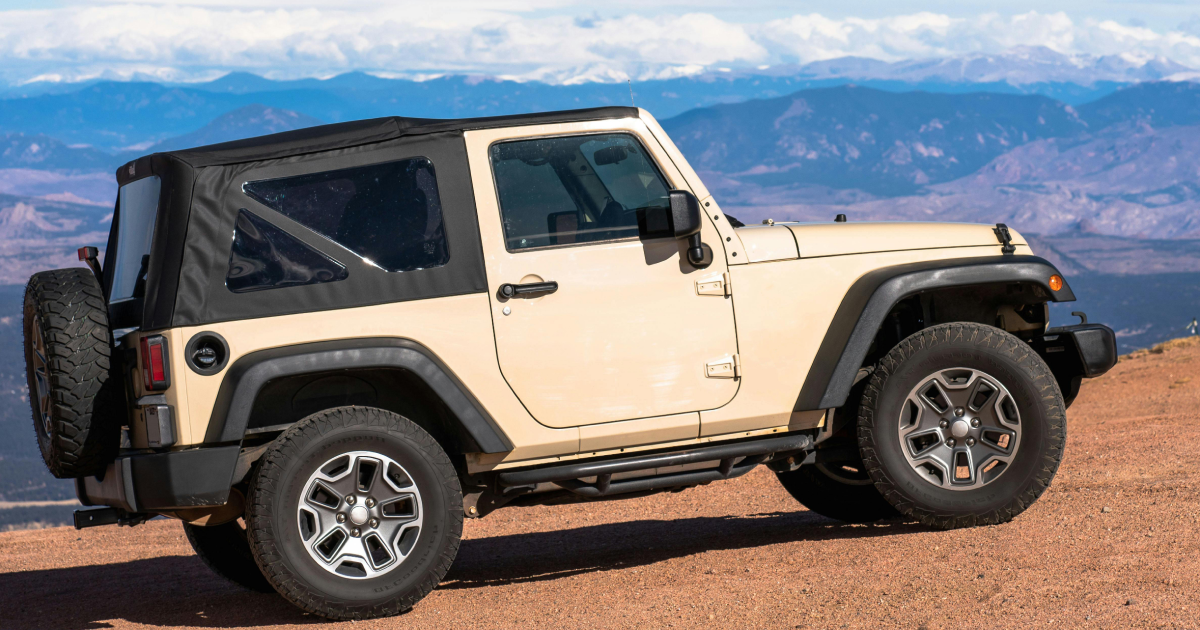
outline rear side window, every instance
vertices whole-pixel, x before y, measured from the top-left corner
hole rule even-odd
[[[423,156],[399,161],[275,179],[246,182],[242,190],[253,199],[341,245],[371,264],[388,271],[410,271],[446,265],[450,255],[444,227],[441,203],[432,162]]]
[[[120,187],[118,197],[116,255],[107,264],[113,264],[110,303],[132,298],[144,297],[144,284],[156,219],[162,180],[157,176],[149,176]]]
[[[235,228],[226,283],[228,290],[237,293],[338,281],[348,277],[348,272],[343,265],[305,244],[262,218],[242,209]]]
[[[541,247],[633,238],[638,235],[637,210],[669,206],[667,183],[645,149],[633,136],[626,134],[599,134],[549,138],[498,143],[491,147],[491,160],[500,204],[507,250],[512,251]]]

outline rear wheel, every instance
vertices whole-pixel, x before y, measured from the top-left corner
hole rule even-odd
[[[780,482],[793,497],[808,509],[828,518],[851,523],[871,522],[899,515],[896,511],[880,494],[860,461],[839,463],[820,463],[803,466],[793,471],[777,473]]]
[[[315,414],[282,434],[267,451],[251,484],[248,514],[250,549],[267,579],[283,596],[305,610],[332,619],[361,619],[400,614],[428,594],[447,572],[457,552],[462,529],[462,495],[455,468],[438,443],[418,425],[389,411],[362,407],[340,407]]]
[[[43,459],[52,474],[60,478],[75,478],[101,473],[118,449],[124,408],[119,376],[112,368],[112,340],[105,302],[98,281],[89,269],[73,268],[36,273],[31,279],[25,291],[23,324],[27,380],[36,436]]]
[[[183,527],[187,538],[192,547],[201,560],[216,574],[247,589],[260,592],[272,592],[273,589],[258,567],[250,550],[245,527],[239,519],[215,526],[198,526],[184,523]]]

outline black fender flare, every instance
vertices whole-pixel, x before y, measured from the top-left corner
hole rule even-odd
[[[468,446],[484,453],[501,453],[513,450],[513,444],[486,410],[449,368],[428,348],[412,340],[397,338],[360,338],[317,342],[261,350],[241,356],[225,371],[203,441],[207,444],[240,442],[245,434],[253,405],[261,389],[270,381],[283,377],[347,369],[394,368],[406,370],[424,382],[447,406],[465,433],[475,444]]]
[[[1049,302],[1068,302],[1077,299],[1064,280],[1061,290],[1054,291],[1048,286],[1051,275],[1061,275],[1053,264],[1037,256],[1025,255],[1004,255],[925,261],[880,268],[863,275],[847,291],[820,346],[793,410],[804,411],[838,408],[845,404],[860,367],[888,313],[902,300],[917,294],[932,290],[993,284],[1033,284],[1043,288]]]

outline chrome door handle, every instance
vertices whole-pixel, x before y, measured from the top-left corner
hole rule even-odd
[[[558,291],[558,283],[554,281],[547,282],[517,284],[505,283],[500,286],[498,294],[502,299],[506,299],[525,294],[552,293]]]

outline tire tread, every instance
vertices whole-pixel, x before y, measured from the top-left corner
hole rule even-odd
[[[279,552],[269,527],[263,526],[271,520],[274,489],[283,483],[281,476],[286,460],[298,456],[303,447],[336,429],[359,425],[379,429],[410,441],[431,457],[448,497],[462,497],[455,467],[441,447],[428,432],[409,420],[392,412],[366,407],[340,407],[317,413],[285,431],[267,451],[253,475],[248,506],[248,537],[256,562],[266,578],[281,595],[305,611],[330,619],[357,620],[397,615],[410,609],[433,590],[449,570],[459,548],[463,521],[462,501],[450,501],[448,529],[450,542],[416,588],[410,590],[402,596],[381,604],[349,606],[328,599],[309,587],[288,569]]]
[[[93,273],[88,269],[71,268],[36,273],[26,286],[25,309],[28,320],[35,309],[41,317],[47,354],[47,368],[52,406],[52,429],[44,445],[36,423],[35,430],[44,460],[51,473],[58,478],[76,478],[100,473],[116,454],[123,407],[112,393],[116,388],[107,384],[113,378],[112,343],[103,293]],[[35,423],[39,422],[36,395],[31,368],[27,365],[29,393]],[[27,321],[24,342],[27,361],[33,351],[28,328],[33,322]]]
[[[899,343],[877,365],[864,392],[857,425],[858,443],[864,464],[882,495],[900,512],[930,527],[945,529],[999,524],[1010,521],[1034,503],[1050,485],[1062,459],[1066,436],[1065,404],[1055,378],[1039,355],[1017,337],[991,326],[966,322],[935,325],[913,334]],[[1049,443],[1041,464],[1041,469],[1031,483],[1005,505],[979,514],[965,515],[937,511],[920,506],[908,498],[886,472],[874,447],[874,411],[889,376],[897,372],[905,361],[920,351],[949,343],[967,343],[998,351],[1008,355],[1023,371],[1041,394],[1041,402],[1047,408]]]

